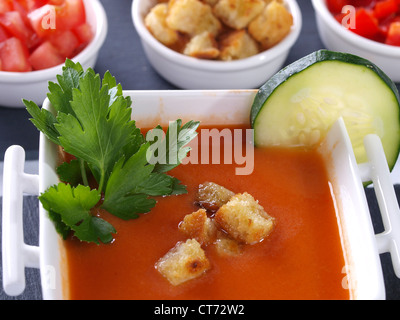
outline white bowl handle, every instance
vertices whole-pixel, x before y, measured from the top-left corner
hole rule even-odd
[[[25,288],[25,267],[39,268],[39,247],[24,244],[23,219],[23,197],[24,193],[38,195],[39,189],[39,180],[38,175],[32,175],[24,173],[25,157],[25,152],[23,148],[19,146],[12,146],[7,149],[4,159],[3,191],[2,230],[2,244],[3,284],[4,290],[8,295],[13,296],[21,294]]]
[[[383,253],[390,252],[394,270],[397,277],[400,278],[400,211],[393,184],[382,144],[380,138],[376,135],[373,134],[365,136],[364,143],[369,161],[369,163],[360,165],[362,181],[372,181],[380,210],[385,231],[376,235],[377,244],[379,253]]]

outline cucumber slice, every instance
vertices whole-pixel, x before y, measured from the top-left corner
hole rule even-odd
[[[371,133],[377,134],[381,138],[390,170],[394,167],[399,153],[400,145],[400,103],[399,93],[395,85],[378,67],[367,60],[353,55],[323,50],[311,54],[284,68],[263,85],[258,92],[253,103],[251,111],[251,124],[254,129],[255,145],[259,147],[279,145],[284,146],[313,146],[320,143],[332,125],[339,117],[343,118],[352,143],[353,149],[358,163],[364,163],[367,159],[363,143],[364,136]]]

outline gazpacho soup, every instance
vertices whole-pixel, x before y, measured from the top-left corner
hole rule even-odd
[[[118,230],[112,243],[100,245],[82,242],[71,236],[63,243],[66,249],[67,289],[67,298],[72,299],[321,299],[350,299],[350,293],[346,285],[345,263],[334,204],[324,162],[317,150],[303,147],[284,148],[280,147],[260,148],[249,148],[249,141],[245,140],[247,128],[230,128],[219,140],[218,148],[201,131],[211,129],[200,126],[198,137],[191,142],[192,149],[186,161],[169,173],[187,186],[187,194],[156,198],[157,204],[149,213],[140,215],[138,219],[125,221],[97,208],[95,214],[108,220]],[[234,154],[243,156],[239,166],[235,157],[229,157],[228,149]],[[239,175],[237,168],[246,165],[250,169]],[[239,145],[235,141],[234,136],[243,136]],[[248,164],[243,162],[244,154]],[[224,128],[215,128],[220,132]]]

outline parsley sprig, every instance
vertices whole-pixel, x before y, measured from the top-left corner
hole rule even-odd
[[[155,197],[181,194],[187,192],[185,186],[180,181],[165,173],[179,165],[190,149],[186,145],[197,135],[198,122],[190,121],[182,126],[181,119],[171,122],[163,139],[152,140],[144,136],[131,118],[131,98],[123,96],[122,87],[110,73],[106,72],[103,79],[90,68],[85,71],[80,64],[67,59],[61,75],[57,75],[57,83],[49,82],[49,90],[48,97],[54,109],[55,113],[39,108],[33,101],[23,100],[30,115],[32,123],[52,141],[60,146],[68,153],[75,157],[73,161],[63,163],[56,169],[61,182],[57,185],[52,186],[39,196],[39,200],[47,211],[58,232],[65,238],[72,232],[80,240],[99,244],[111,242],[116,231],[110,223],[92,214],[93,208],[100,207],[123,220],[139,218],[140,214],[149,212],[156,204]],[[161,163],[153,163],[155,153],[158,158],[164,154],[165,161]],[[96,188],[89,186],[91,176],[97,181]],[[165,147],[155,151],[155,147],[161,143]]]

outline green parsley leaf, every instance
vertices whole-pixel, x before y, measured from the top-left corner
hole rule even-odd
[[[138,213],[146,213],[155,205],[155,201],[145,196],[161,196],[185,193],[186,189],[179,186],[178,180],[163,173],[177,167],[186,156],[190,149],[184,146],[192,139],[196,136],[196,132],[199,122],[191,121],[181,127],[182,121],[179,119],[170,123],[164,139],[160,140],[155,144],[148,143],[142,145],[138,152],[133,155],[124,164],[124,158],[116,164],[109,178],[102,207],[111,213],[123,219],[129,219],[132,217],[136,217]],[[163,132],[160,127],[157,127],[158,132],[152,131],[160,138]],[[153,152],[163,150],[157,153],[157,158]],[[159,159],[163,161],[163,164],[158,163]],[[140,206],[137,205],[140,196]],[[160,150],[155,150],[154,145]]]
[[[173,188],[175,184],[175,180],[180,181],[175,178],[165,174],[155,173],[151,173],[140,185],[135,187],[133,191],[135,193],[141,193],[146,194],[150,196],[162,196],[171,195],[174,190]]]
[[[198,135],[196,131],[200,123],[196,121],[190,121],[182,126],[182,120],[179,119],[170,123],[164,138],[161,137],[162,131],[160,126],[148,132],[145,139],[152,142],[149,154],[149,163],[155,164],[154,172],[160,172],[160,173],[169,171],[178,166],[187,155],[191,148],[185,146]]]
[[[67,59],[65,65],[62,69],[63,71],[62,75],[57,75],[58,83],[50,82],[48,86],[49,92],[47,95],[54,108],[58,112],[62,112],[68,114],[74,114],[69,102],[72,100],[72,90],[79,87],[79,80],[84,74],[84,70],[80,64]],[[55,127],[57,120],[53,114],[47,110],[39,108],[34,102],[23,99],[23,102],[27,109],[27,110],[32,117],[31,122],[53,142],[59,145],[61,143],[58,141],[59,133]],[[95,73],[90,68],[87,72]]]
[[[67,238],[71,231],[71,228],[62,221],[61,215],[49,209],[47,209],[49,218],[53,223],[57,232],[61,235],[64,240],[67,239]]]
[[[58,83],[49,82],[49,90],[48,97],[55,110],[55,114],[40,108],[33,102],[24,100],[25,106],[32,117],[31,122],[50,139],[76,158],[68,163],[61,164],[57,169],[61,183],[49,189],[38,197],[54,223],[56,229],[65,239],[71,231],[80,241],[109,243],[116,231],[108,222],[91,214],[93,207],[100,205],[112,214],[125,220],[138,218],[139,214],[149,212],[156,204],[156,196],[179,195],[187,192],[186,187],[177,179],[165,173],[179,165],[190,149],[185,145],[197,135],[198,122],[191,121],[183,125],[181,120],[171,122],[165,135],[159,126],[153,131],[155,137],[151,141],[151,133],[144,137],[131,118],[131,108],[132,102],[130,97],[124,97],[122,87],[110,73],[106,72],[103,79],[90,68],[85,71],[80,64],[67,60],[61,75],[56,76]],[[97,189],[89,187],[89,175],[93,176],[98,185]]]
[[[83,241],[99,243],[99,239],[104,243],[109,243],[112,239],[112,233],[116,232],[114,228],[107,222],[97,217],[91,215],[90,210],[100,201],[100,196],[97,190],[92,190],[88,187],[78,185],[75,189],[68,184],[60,183],[58,185],[50,187],[47,191],[40,196],[39,199],[46,210],[59,214],[62,221],[73,230],[76,236]]]
[[[57,144],[59,144],[58,138],[59,134],[57,130],[54,125],[57,121],[55,116],[49,111],[44,109],[40,109],[33,101],[29,101],[24,99],[23,102],[27,109],[27,110],[32,117],[31,121],[39,130],[45,134],[48,139]]]
[[[79,80],[79,89],[73,89],[73,100],[70,102],[72,109],[76,115],[60,113],[57,118],[58,122],[55,126],[60,134],[59,140],[66,152],[70,153],[83,160],[95,168],[100,173],[99,190],[101,191],[114,165],[121,155],[121,151],[130,141],[132,137],[132,133],[136,127],[133,121],[131,121],[131,108],[127,108],[127,101],[122,97],[118,97],[109,108],[110,97],[108,93],[108,85],[101,87],[101,81],[99,75],[94,75],[91,73],[86,73],[84,77]]]
[[[63,182],[70,184],[70,185],[75,187],[80,184],[83,184],[81,161],[75,159],[68,162],[63,162],[59,167],[58,165],[57,170],[56,170],[60,180]],[[85,166],[84,170],[88,170]]]
[[[116,99],[117,98],[121,96],[123,96],[123,92],[121,84],[117,84],[115,77],[113,77],[109,71],[107,71],[104,76],[103,81],[103,86],[107,85],[109,89],[110,101],[110,105],[112,105]],[[129,107],[131,106],[132,102],[130,97],[126,97],[127,105]]]
[[[136,188],[142,185],[144,180],[148,180],[155,166],[149,165],[147,161],[146,154],[150,144],[144,144],[138,151],[125,162],[125,158],[121,158],[116,164],[108,181],[103,202],[102,207],[114,215],[126,220],[138,217],[138,213],[145,213],[155,206],[155,199],[149,199],[146,194],[137,193]]]
[[[83,76],[84,72],[82,66],[78,63],[74,64],[71,60],[67,60],[65,65],[62,70],[63,70],[62,75],[57,75],[58,83],[49,82],[49,92],[47,95],[49,99],[56,111],[61,112],[68,114],[74,114],[69,102],[72,100],[72,90],[79,87],[79,79]]]
[[[185,185],[181,184],[181,181],[176,178],[173,178],[172,188],[171,195],[178,195],[185,194],[187,193],[187,189]]]

